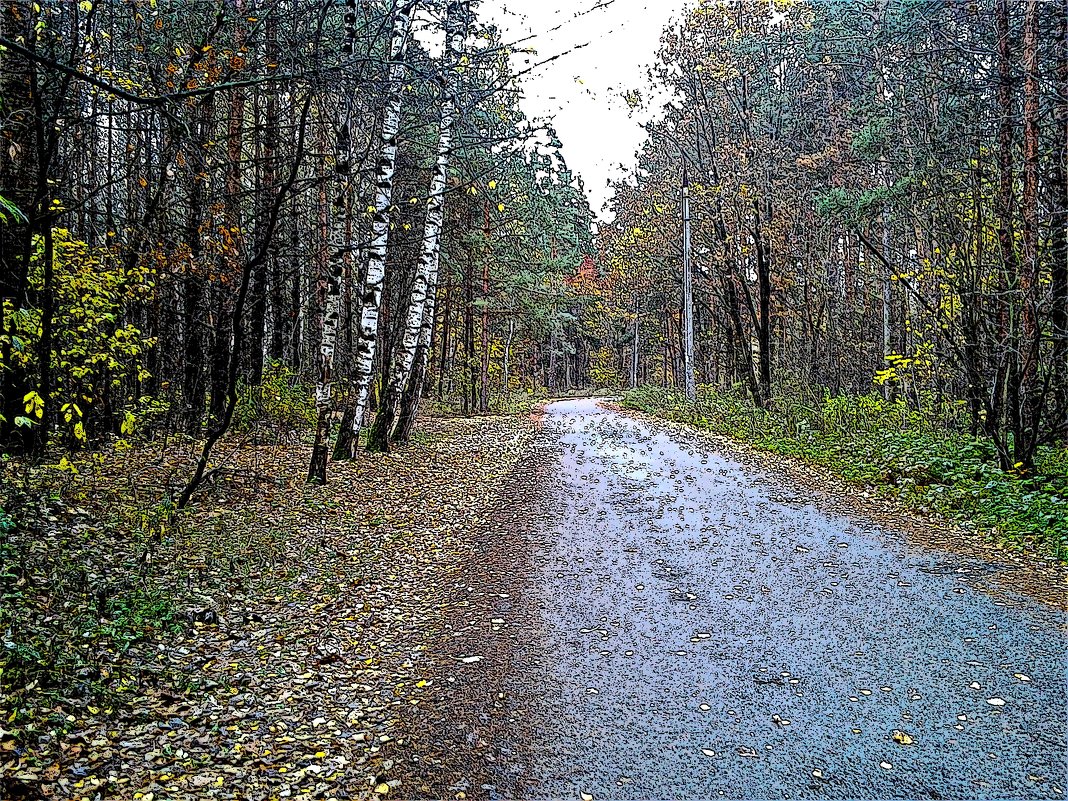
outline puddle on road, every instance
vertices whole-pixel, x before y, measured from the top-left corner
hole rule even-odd
[[[620,797],[902,797],[1063,797],[1066,752],[1063,618],[1057,612],[1025,600],[1011,610],[974,591],[961,579],[981,568],[966,559],[911,550],[898,538],[824,514],[793,492],[714,453],[683,445],[637,421],[599,409],[590,400],[552,404],[544,417],[545,436],[560,441],[563,504],[554,527],[541,533],[542,546],[535,556],[540,632],[529,650],[541,668],[531,673],[529,766],[514,761],[498,785],[503,793],[529,797]]]

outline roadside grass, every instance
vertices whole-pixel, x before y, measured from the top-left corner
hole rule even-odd
[[[544,390],[539,388],[536,392],[513,388],[506,392],[494,391],[490,394],[490,416],[499,415],[527,415],[540,403],[549,398]],[[449,417],[462,416],[462,397],[454,392],[450,392],[440,399],[433,397],[422,400],[420,404],[420,414],[435,417]]]
[[[545,387],[539,387],[533,391],[514,387],[505,393],[496,390],[490,394],[490,415],[514,415],[525,416],[533,412],[539,405],[557,400],[588,398],[606,398],[619,396],[623,392],[619,389],[602,387],[596,388],[558,389],[550,393]],[[451,392],[442,399],[430,398],[423,400],[420,405],[420,413],[430,416],[441,416],[446,417],[461,416],[462,400],[460,396]]]
[[[1030,549],[1068,563],[1068,447],[1041,448],[1032,477],[1000,470],[994,446],[989,441],[933,424],[902,401],[889,401],[874,393],[856,397],[826,395],[819,404],[781,403],[775,409],[760,409],[743,397],[702,386],[693,404],[675,390],[649,386],[626,392],[622,406],[741,440],[763,451],[791,456],[828,469],[849,482],[865,485],[895,497],[910,508],[933,512],[990,533],[997,541],[1010,547]]]
[[[49,730],[42,716],[53,705],[74,700],[110,705],[133,686],[149,684],[186,690],[195,687],[196,674],[156,663],[151,651],[197,624],[216,620],[209,598],[224,581],[232,585],[265,570],[261,562],[276,556],[277,545],[252,514],[242,515],[243,526],[219,525],[215,504],[178,515],[169,502],[159,500],[189,468],[189,444],[174,444],[164,447],[112,448],[72,455],[64,472],[47,465],[27,468],[7,460],[2,467],[6,485],[0,499],[0,713],[11,726],[32,732]],[[241,454],[242,470],[261,469]],[[224,488],[244,483],[236,470]]]

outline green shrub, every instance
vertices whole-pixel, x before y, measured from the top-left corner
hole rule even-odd
[[[546,396],[543,390],[537,393],[521,390],[511,390],[503,394],[491,403],[492,408],[501,414],[509,415],[516,414],[529,414],[537,403]]]
[[[47,399],[40,396],[38,386],[23,396],[24,412],[13,421],[18,426],[30,427],[42,424],[47,400],[54,423],[72,447],[82,446],[120,427],[125,435],[134,425],[138,389],[148,377],[147,356],[155,342],[127,320],[129,311],[148,301],[154,291],[155,273],[143,264],[130,268],[112,249],[92,247],[63,228],[52,228],[50,252],[44,235],[34,235],[28,275],[30,297],[44,292],[47,273],[52,272],[50,287],[54,306],[50,328],[51,382]],[[16,309],[11,299],[0,300],[0,368],[0,373],[15,369],[35,376],[40,370],[43,310],[31,306]]]
[[[273,442],[290,431],[300,431],[313,427],[317,421],[312,389],[300,380],[299,376],[282,363],[272,362],[265,371],[261,383],[256,386],[242,384],[239,388],[239,396],[234,416],[234,428],[239,431],[248,432],[255,430],[266,434]]]

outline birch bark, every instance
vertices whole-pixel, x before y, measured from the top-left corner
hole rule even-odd
[[[327,459],[333,410],[332,387],[334,361],[339,323],[341,316],[341,290],[344,268],[345,253],[349,249],[347,220],[351,193],[351,111],[348,102],[342,101],[342,119],[339,129],[336,155],[338,184],[332,215],[331,246],[325,308],[323,318],[321,343],[318,358],[315,398],[317,411],[317,423],[308,477],[308,482],[325,484]]]
[[[352,97],[343,90],[338,98],[339,120],[335,152],[336,194],[332,211],[326,302],[323,317],[321,343],[318,358],[315,397],[317,412],[317,422],[308,476],[308,483],[325,484],[330,436],[331,418],[333,414],[332,383],[337,338],[341,312],[341,291],[344,274],[345,255],[351,246],[350,210],[352,206],[353,112]],[[345,16],[345,54],[351,56],[354,50],[355,30],[355,15],[351,2]]]
[[[405,66],[404,61],[407,50],[412,17],[419,0],[409,0],[398,7],[394,14],[389,58],[388,97],[380,135],[375,183],[376,187],[367,273],[361,300],[361,310],[355,359],[355,396],[351,426],[340,431],[334,453],[335,459],[354,459],[356,454],[359,435],[372,381],[382,292],[385,276],[387,251],[391,219],[392,196]]]
[[[390,437],[404,393],[411,379],[418,350],[424,361],[429,358],[429,342],[433,324],[447,176],[452,143],[452,129],[455,116],[455,57],[462,44],[461,7],[467,3],[454,0],[447,5],[445,25],[445,55],[441,80],[441,106],[436,166],[430,185],[420,262],[414,281],[399,351],[392,364],[383,400],[369,433],[368,448],[377,451],[389,451]],[[421,393],[425,365],[418,370],[418,389]],[[415,412],[412,408],[404,417],[409,418]]]
[[[403,443],[409,440],[419,406],[430,358],[430,343],[434,338],[435,306],[437,302],[438,270],[441,259],[441,223],[444,218],[444,193],[452,141],[452,128],[456,113],[456,68],[450,68],[445,71],[438,144],[438,165],[426,210],[426,231],[424,235],[424,257],[432,251],[434,256],[428,259],[427,291],[414,348],[405,376],[397,385],[399,394],[390,412],[396,416],[396,426],[390,438],[392,442]],[[464,27],[460,23],[468,18],[470,3],[466,0],[451,0],[445,14],[445,34],[446,64],[452,64],[464,43]],[[442,344],[442,359],[449,344],[447,330],[449,323],[449,306],[445,303],[445,333]],[[405,332],[405,344],[409,342],[413,317],[409,314],[409,327]],[[434,232],[435,240],[431,245],[430,232]],[[431,226],[431,215],[435,222]]]

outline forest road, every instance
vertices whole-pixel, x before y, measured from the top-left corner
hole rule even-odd
[[[992,568],[984,562],[911,546],[894,533],[826,514],[780,482],[723,457],[700,439],[578,399],[548,406],[539,444],[548,453],[551,503],[529,540],[532,548],[522,601],[504,591],[497,613],[511,652],[506,710],[494,743],[496,782],[482,787],[495,797],[615,798],[1063,798],[1066,785],[1066,644],[1063,613],[1021,597],[992,597],[975,590],[969,582]]]

